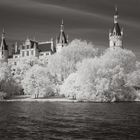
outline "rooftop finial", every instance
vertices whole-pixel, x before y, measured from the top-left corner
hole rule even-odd
[[[3,27],[3,33],[5,33],[5,29]]]
[[[27,34],[26,40],[29,40],[29,36]]]
[[[2,34],[2,38],[5,38],[5,31],[3,27]]]
[[[115,15],[118,15],[118,7],[119,6],[115,5]]]
[[[118,23],[118,16],[119,18],[118,12],[118,8],[116,4],[115,6],[115,12],[114,19],[114,23]]]
[[[61,33],[64,29],[64,22],[62,18],[61,29]]]
[[[62,26],[64,23],[62,18],[62,20]]]
[[[36,37],[34,35],[33,40],[34,41],[36,41]]]

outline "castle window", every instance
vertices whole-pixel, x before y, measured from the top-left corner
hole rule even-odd
[[[29,56],[29,51],[27,51],[27,56]]]
[[[25,54],[23,53],[25,52],[22,52],[22,56],[23,58]]]
[[[32,55],[34,55],[34,51],[32,49],[31,54]]]
[[[51,53],[47,52],[46,55],[49,55]]]
[[[116,45],[114,41],[114,46],[116,46]]]
[[[31,48],[34,48],[34,45],[32,43]]]
[[[29,49],[29,45],[27,45],[27,49]]]
[[[23,51],[25,48],[25,46],[22,46]]]
[[[45,54],[41,53],[40,56],[43,56]]]

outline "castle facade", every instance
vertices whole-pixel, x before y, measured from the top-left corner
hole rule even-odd
[[[14,50],[11,55],[10,53],[9,55],[9,47],[6,42],[5,36],[5,32],[3,31],[1,39],[0,52],[0,59],[7,62],[12,63],[16,65],[17,61],[21,58],[28,58],[33,56],[38,58],[41,59],[48,56],[52,54],[61,52],[62,48],[67,46],[68,44],[68,36],[65,35],[64,28],[63,19],[60,27],[60,31],[59,35],[56,39],[56,41],[55,42],[52,38],[50,41],[43,42],[39,42],[34,39],[34,40],[27,38],[24,43],[19,45],[16,43],[15,42]],[[109,35],[109,46],[111,49],[115,49],[117,47],[123,48],[123,30],[120,26],[118,22],[118,20],[119,16],[117,7],[115,8],[114,21],[113,28],[110,30]]]
[[[59,53],[64,46],[65,48],[68,44],[68,39],[65,34],[64,30],[64,26],[63,21],[62,19],[59,36],[55,39],[57,40],[55,42],[52,38],[50,41],[40,42],[39,42],[35,40],[36,39],[32,40],[28,38],[25,41],[25,42],[19,45],[16,43],[15,42],[14,49],[11,55],[9,51],[10,49],[6,42],[5,33],[3,29],[3,31],[1,39],[0,52],[0,59],[4,61],[12,64],[12,63],[16,65],[19,59],[23,58],[36,57],[39,59],[47,58],[47,56],[51,55],[57,52]]]

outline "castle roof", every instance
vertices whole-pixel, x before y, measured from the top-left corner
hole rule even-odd
[[[38,44],[38,42],[31,40],[30,41],[31,45],[31,49],[33,46]]]
[[[58,37],[58,43],[68,43],[67,40],[66,36],[64,32],[63,30],[62,33],[61,31]]]
[[[47,51],[52,52],[53,51],[52,48],[53,50],[52,45],[53,42],[52,41],[44,42],[38,42],[34,40],[26,39],[25,44],[23,45],[27,46],[25,45],[30,45],[32,49],[33,48],[34,48],[35,45],[36,47],[39,51],[40,52],[46,52]]]
[[[6,44],[6,40],[4,38],[1,43],[1,48],[2,46],[3,50],[8,50],[8,45]]]
[[[118,23],[114,23],[113,27],[111,31],[112,34],[116,35],[121,36],[121,31],[120,27]]]
[[[52,46],[51,42],[45,42],[43,43],[38,43],[38,48],[40,52],[46,52],[47,51],[52,52],[53,50],[52,51]]]
[[[0,46],[2,50],[8,50],[8,45],[6,44],[5,35],[4,37],[5,33],[3,28],[2,38],[1,42],[1,46]]]

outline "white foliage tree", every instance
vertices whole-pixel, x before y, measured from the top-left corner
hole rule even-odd
[[[12,65],[10,66],[11,68],[12,73],[13,77],[13,78],[20,87],[22,88],[21,82],[23,79],[26,73],[30,68],[36,64],[38,64],[38,62],[37,58],[33,57],[30,57],[26,58],[20,58],[16,65]]]
[[[72,41],[68,46],[63,48],[61,52],[61,55],[65,57],[67,61],[71,61],[75,64],[80,61],[80,63],[83,59],[88,58],[93,58],[98,55],[98,48],[97,50],[91,42],[88,43],[87,41],[83,41],[76,39]]]
[[[115,67],[116,65],[120,65],[120,67],[123,67],[125,72],[127,73],[132,72],[136,69],[136,58],[135,54],[131,51],[130,50],[122,49],[118,47],[114,49],[110,49],[110,48],[106,50],[103,56],[101,56],[101,59],[105,60],[104,61],[104,63],[103,64],[110,67]]]
[[[70,74],[76,71],[76,64],[86,58],[92,58],[98,55],[98,50],[94,48],[94,46],[90,43],[85,42],[87,41],[83,41],[76,39],[77,40],[73,40],[67,47],[64,47],[60,53],[57,53],[51,56],[48,61],[48,67],[50,71],[50,72],[53,76],[57,76],[60,81],[62,81],[67,78]]]
[[[0,93],[2,96],[9,97],[15,94],[18,94],[19,93],[19,89],[17,85],[16,84],[16,83],[13,79],[11,74],[11,70],[7,63],[3,62],[1,62],[0,65]]]
[[[52,83],[51,78],[47,69],[47,68],[37,65],[35,65],[27,71],[23,80],[22,83],[24,90],[25,94],[31,95],[35,98],[42,97],[48,97],[54,95],[54,90],[53,81]]]
[[[128,73],[127,79],[127,83],[129,86],[138,87],[140,88],[140,70],[137,70],[133,72],[129,74]]]
[[[60,93],[66,97],[72,99],[76,99],[76,96],[79,92],[79,87],[80,87],[77,82],[78,75],[76,74],[78,73],[72,73],[72,75],[71,73],[69,77],[68,77],[60,88],[61,92]]]
[[[136,61],[135,56],[132,52],[128,50],[124,50],[120,48],[117,48],[113,50],[112,49],[108,49],[101,57],[97,58],[84,59],[82,63],[78,65],[78,70],[76,76],[72,76],[70,75],[65,81],[61,88],[61,93],[66,94],[66,97],[70,97],[71,93],[73,97],[73,91],[75,94],[76,99],[81,100],[90,100],[99,102],[103,102],[124,101],[128,101],[135,100],[136,98],[136,94],[132,87],[126,86],[126,78],[127,74],[133,71],[134,71]],[[63,89],[68,89],[68,92],[67,92]]]

